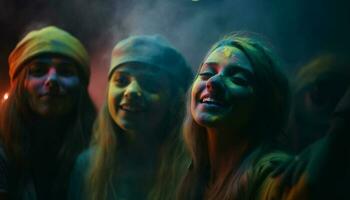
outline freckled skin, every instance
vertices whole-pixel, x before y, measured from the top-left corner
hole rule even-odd
[[[40,56],[31,60],[27,65],[29,65],[29,71],[26,77],[24,85],[28,96],[28,102],[32,111],[38,115],[45,118],[59,117],[70,113],[76,105],[78,98],[78,92],[80,85],[80,80],[77,69],[74,62],[67,58],[59,56]]]
[[[147,66],[146,64],[138,63],[127,63],[117,68],[113,73],[109,81],[108,98],[108,108],[112,119],[122,130],[133,135],[139,139],[145,137],[149,139],[156,136],[155,132],[160,131],[162,120],[165,116],[170,108],[171,96],[169,92],[170,90],[170,80],[166,73],[161,70],[157,69],[153,66]]]
[[[242,51],[234,47],[224,46],[216,49],[208,56],[201,67],[200,71],[192,87],[191,94],[191,112],[194,119],[198,124],[207,127],[227,126],[235,128],[238,128],[245,125],[251,117],[252,110],[254,110],[255,101],[254,84],[254,71],[248,59]],[[209,97],[219,102],[219,105],[202,103],[201,101],[205,97]]]

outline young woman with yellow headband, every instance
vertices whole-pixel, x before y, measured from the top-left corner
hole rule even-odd
[[[91,128],[95,115],[95,109],[88,93],[88,87],[90,72],[88,55],[82,44],[72,35],[56,27],[50,26],[28,33],[17,45],[9,57],[9,71],[11,86],[8,99],[0,105],[0,124],[1,142],[3,149],[0,159],[0,166],[1,192],[10,199],[65,199],[67,194],[67,187],[70,173],[76,156],[87,146],[90,139]]]

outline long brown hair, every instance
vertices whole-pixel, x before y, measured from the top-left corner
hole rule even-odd
[[[184,147],[180,133],[184,112],[185,91],[179,87],[173,86],[169,89],[171,90],[172,100],[168,115],[163,120],[166,124],[163,130],[164,139],[160,141],[160,146],[158,160],[158,165],[155,179],[148,194],[148,199],[174,199],[176,188],[184,171],[186,170],[189,160]],[[119,165],[118,154],[120,148],[124,148],[120,144],[121,138],[124,133],[115,123],[111,117],[106,102],[103,107],[98,116],[94,126],[94,136],[90,145],[94,149],[91,158],[84,192],[89,199],[96,200],[102,200],[107,199],[113,187],[113,182],[118,176],[117,170]]]
[[[251,63],[255,73],[256,86],[255,91],[258,99],[257,110],[255,113],[253,124],[251,125],[254,136],[254,144],[258,145],[266,142],[270,142],[283,130],[289,109],[289,86],[287,78],[279,69],[279,64],[269,50],[257,40],[242,33],[227,35],[226,37],[214,44],[207,54],[207,56],[217,48],[223,46],[232,46],[241,50],[247,57]],[[206,130],[195,122],[190,111],[190,96],[188,96],[188,102],[187,115],[183,125],[183,134],[186,145],[191,155],[192,160],[192,164],[188,172],[183,181],[178,193],[178,199],[203,199],[206,186],[208,182],[209,176],[208,170],[209,170],[208,144]],[[230,175],[223,184],[216,188],[207,198],[220,199],[230,199],[234,198],[237,186],[237,173],[242,174],[244,170],[238,170],[238,172]],[[241,165],[250,166],[246,162]]]
[[[8,92],[8,99],[1,103],[0,108],[0,132],[1,142],[4,148],[11,166],[10,181],[10,195],[15,194],[19,194],[22,188],[24,175],[28,172],[30,163],[32,162],[28,153],[31,148],[29,137],[30,125],[33,118],[33,113],[30,109],[28,101],[28,97],[24,85],[25,80],[29,70],[28,68],[23,68],[16,78],[14,79]],[[79,95],[77,105],[71,116],[67,122],[67,126],[66,133],[62,133],[64,136],[57,155],[54,155],[60,164],[57,177],[56,177],[54,189],[55,193],[65,195],[67,184],[71,169],[77,156],[88,144],[90,139],[92,124],[96,115],[95,108],[89,95],[87,89],[87,85],[81,84],[79,91]]]

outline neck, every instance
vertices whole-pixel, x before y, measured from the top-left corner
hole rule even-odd
[[[155,163],[158,157],[160,150],[161,146],[160,143],[155,136],[156,135],[153,131],[152,133],[147,132],[143,132],[137,131],[139,132],[134,132],[130,133],[126,132],[122,133],[124,138],[120,138],[121,145],[120,154],[121,157],[127,157],[127,160],[131,161],[130,162],[130,164],[143,165],[147,165],[150,163]],[[149,136],[151,137],[146,137]]]
[[[40,135],[45,134],[48,136],[55,136],[54,132],[55,133],[60,133],[60,135],[67,130],[73,119],[71,118],[65,117],[67,118],[38,118],[34,119],[30,125],[31,127],[31,132],[32,130],[33,134],[37,134]]]
[[[210,167],[210,176],[211,182],[223,181],[223,178],[227,176],[232,170],[238,168],[245,154],[250,148],[251,144],[247,137],[242,137],[243,134],[237,134],[233,131],[228,129],[212,128],[207,128],[208,147],[208,151]]]
[[[44,151],[52,151],[56,152],[60,149],[65,135],[67,131],[70,127],[68,126],[72,123],[72,119],[68,118],[63,119],[61,118],[49,119],[45,118],[36,118],[31,122],[30,127],[29,136],[31,147],[35,149],[39,152],[43,149],[47,149]],[[44,154],[46,153],[42,152]]]

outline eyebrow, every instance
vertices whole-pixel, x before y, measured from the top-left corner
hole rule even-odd
[[[208,68],[212,69],[216,67],[213,65],[217,65],[217,63],[204,63],[200,66],[199,71],[200,71],[204,68]]]

